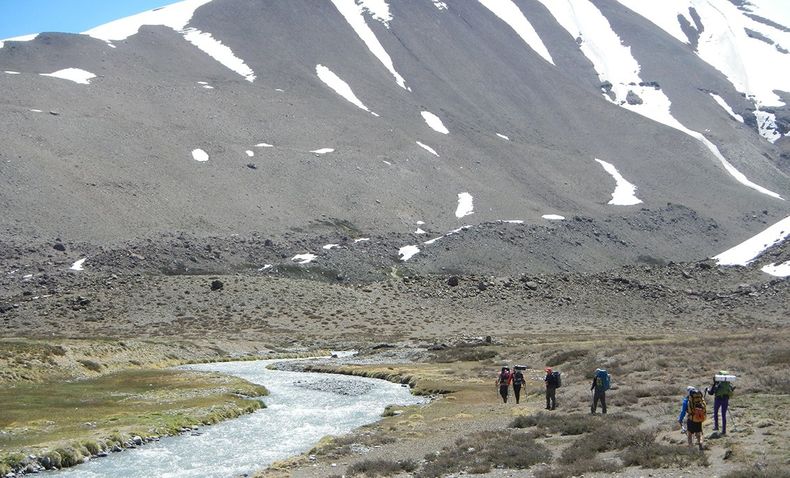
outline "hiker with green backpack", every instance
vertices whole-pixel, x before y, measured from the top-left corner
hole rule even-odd
[[[606,392],[610,387],[611,378],[607,371],[599,368],[595,372],[590,390],[593,391],[593,398],[591,406],[591,414],[596,414],[598,402],[600,401],[602,409],[602,414],[607,414],[606,399]]]
[[[692,435],[696,435],[699,450],[703,451],[702,434],[702,426],[707,417],[706,414],[706,405],[703,393],[692,386],[687,386],[687,393],[682,403],[680,414],[677,421],[681,425],[681,429],[684,429],[683,424],[684,417],[688,417],[686,423],[685,429],[688,441],[688,446],[692,447]]]
[[[719,428],[719,410],[721,410],[722,424],[721,434],[716,436],[726,436],[727,424],[727,415],[729,398],[733,395],[735,387],[732,382],[734,382],[736,377],[730,374],[726,371],[720,371],[714,377],[713,385],[706,389],[707,394],[714,395],[714,432],[718,432]]]

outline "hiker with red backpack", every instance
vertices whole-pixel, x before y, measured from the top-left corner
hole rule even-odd
[[[502,398],[504,403],[507,403],[510,383],[512,382],[513,376],[508,366],[503,366],[500,372],[497,377],[496,384],[499,390],[499,393]]]
[[[726,436],[727,426],[727,415],[729,399],[734,392],[735,387],[732,382],[737,378],[733,375],[731,375],[726,371],[720,371],[714,377],[713,385],[706,389],[707,394],[714,395],[714,432],[719,432],[719,412],[721,409],[722,425],[721,434],[714,434],[714,439],[722,436]]]
[[[703,451],[702,434],[702,426],[706,418],[706,405],[703,393],[698,390],[694,387],[688,385],[686,395],[683,400],[678,422],[683,430],[683,419],[687,416],[685,429],[688,441],[688,446],[692,447],[692,435],[696,435],[699,450]]]

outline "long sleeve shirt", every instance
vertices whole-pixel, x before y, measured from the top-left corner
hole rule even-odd
[[[678,422],[682,423],[687,413],[688,406],[689,396],[685,396],[683,400],[681,409],[680,414],[678,418]]]

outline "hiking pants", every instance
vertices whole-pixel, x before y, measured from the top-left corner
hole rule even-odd
[[[605,396],[605,391],[600,389],[600,391],[596,389],[594,392],[593,401],[591,407],[591,413],[596,413],[597,409],[598,402],[600,401],[603,415],[607,413],[607,410]]]
[[[520,399],[520,394],[522,386],[523,385],[514,383],[513,386],[515,399],[517,404],[519,403]]]
[[[504,403],[507,403],[509,386],[506,384],[499,386],[499,392],[502,398]]]
[[[546,409],[552,410],[556,408],[556,387],[546,387]]]
[[[729,396],[722,396],[720,397],[715,397],[714,402],[714,430],[719,430],[719,411],[721,408],[722,428],[722,433],[726,433],[728,404]]]

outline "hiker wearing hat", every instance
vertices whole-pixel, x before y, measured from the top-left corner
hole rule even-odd
[[[692,435],[696,435],[699,450],[703,451],[702,434],[702,425],[706,418],[706,406],[703,394],[693,386],[688,386],[686,395],[683,400],[679,417],[678,422],[683,428],[683,419],[687,416],[685,431],[687,432],[688,446],[692,447]]]
[[[509,386],[512,381],[513,376],[508,366],[503,366],[500,372],[497,377],[496,384],[499,390],[499,393],[502,398],[504,403],[507,403],[508,397],[508,392]]]
[[[714,379],[713,384],[710,388],[706,388],[707,393],[714,396],[714,432],[719,432],[719,412],[721,409],[722,427],[720,436],[726,436],[727,424],[727,420],[728,402],[734,391],[735,387],[731,382],[726,379],[729,377],[735,378],[726,371],[719,371],[718,375],[714,375]],[[723,378],[723,380],[717,380],[717,378]]]
[[[547,367],[545,370],[546,374],[544,380],[546,387],[546,410],[554,410],[556,407],[556,390],[558,386],[557,376],[553,373],[552,369]]]

